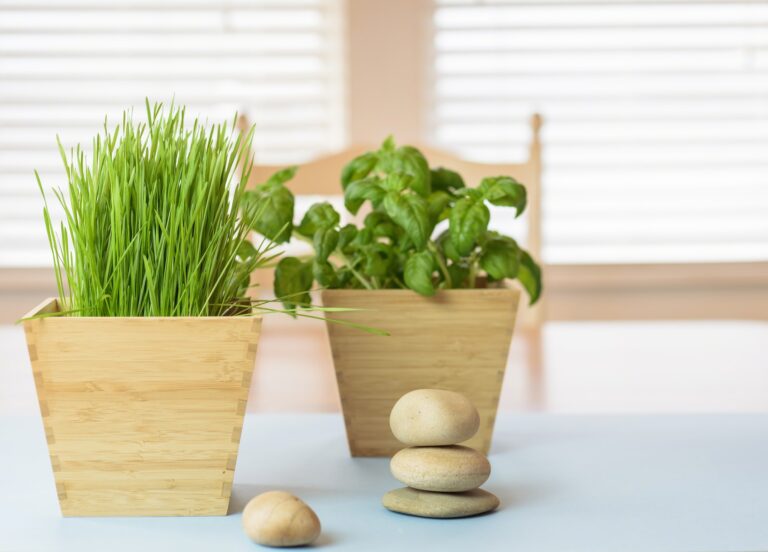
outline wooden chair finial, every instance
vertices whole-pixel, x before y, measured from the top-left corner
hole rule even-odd
[[[542,116],[538,113],[534,113],[530,119],[530,124],[534,134],[534,136],[538,136],[542,125]]]

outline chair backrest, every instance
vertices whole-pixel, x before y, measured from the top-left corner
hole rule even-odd
[[[510,175],[525,185],[528,193],[527,219],[528,223],[528,231],[526,247],[537,260],[541,260],[541,153],[540,132],[542,121],[541,115],[535,114],[530,118],[531,140],[528,150],[528,158],[520,163],[489,164],[470,161],[461,158],[450,152],[431,147],[414,144],[426,157],[431,167],[443,166],[459,172],[464,178],[468,185],[477,185],[485,176]],[[343,167],[353,158],[377,147],[356,145],[335,153],[302,164],[296,175],[287,185],[297,195],[319,195],[334,196],[341,195],[340,175]],[[265,182],[276,171],[283,169],[287,165],[261,165],[255,162],[250,173],[249,187]],[[543,316],[543,308],[539,307],[525,314],[527,325],[534,319],[534,323],[538,324]],[[251,126],[247,116],[242,115],[237,123],[242,131],[248,131]]]

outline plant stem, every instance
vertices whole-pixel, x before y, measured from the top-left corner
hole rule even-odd
[[[442,253],[438,249],[434,243],[431,239],[427,244],[429,250],[433,253],[437,260],[440,269],[444,277],[445,281],[447,285],[447,289],[451,289],[453,286],[451,277],[444,259]]]

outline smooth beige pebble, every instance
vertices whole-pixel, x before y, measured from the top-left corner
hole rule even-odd
[[[395,454],[391,460],[390,467],[393,476],[401,482],[415,489],[444,492],[458,492],[471,490],[479,487],[489,478],[491,471],[490,463],[484,455],[468,447],[453,445],[451,446],[406,448]]]
[[[499,506],[499,499],[492,493],[479,489],[458,493],[443,493],[418,490],[407,487],[390,491],[383,496],[382,503],[388,509],[395,512],[422,517],[439,518],[453,518],[477,515],[494,510]]]
[[[462,394],[450,391],[431,389],[422,389],[409,392],[401,397],[394,406],[390,415],[390,427],[393,434],[400,442],[412,446],[426,446],[449,445],[460,443],[473,437],[479,429],[480,420],[478,412],[472,403]]]
[[[242,521],[245,532],[254,542],[263,545],[277,547],[285,547],[307,545],[316,540],[321,531],[321,524],[315,512],[299,498],[287,492],[281,491],[270,491],[259,495],[250,500],[243,511]]]

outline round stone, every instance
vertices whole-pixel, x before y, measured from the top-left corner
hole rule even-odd
[[[390,463],[390,469],[395,478],[412,488],[429,491],[448,492],[460,492],[478,488],[489,478],[491,470],[490,463],[484,455],[468,447],[454,445],[439,447],[419,447],[403,449],[394,455]]]
[[[452,391],[429,389],[422,389],[409,392],[400,398],[394,406],[390,415],[390,425],[393,435],[402,443],[412,446],[433,446],[457,444],[473,437],[479,428],[480,420],[477,408],[463,395]]]
[[[497,508],[500,500],[492,493],[479,489],[457,493],[443,493],[419,490],[406,487],[390,491],[384,495],[382,502],[385,508],[395,512],[416,516],[434,518],[454,518],[472,516],[488,512]]]
[[[283,491],[271,491],[259,495],[252,499],[246,506],[243,512],[242,521],[245,532],[254,542],[263,545],[275,547],[287,547],[307,545],[313,542],[319,535],[321,531],[320,521],[314,511],[298,497]]]

